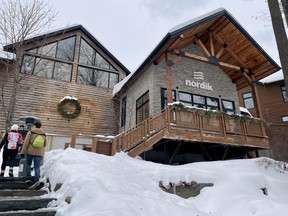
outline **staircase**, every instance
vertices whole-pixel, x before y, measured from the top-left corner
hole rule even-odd
[[[22,177],[0,177],[0,216],[43,216],[54,216],[57,212],[52,208],[48,208],[48,203],[54,200],[53,198],[46,198],[40,197],[48,192],[42,189],[38,190],[29,190],[30,184],[25,183],[26,178]]]

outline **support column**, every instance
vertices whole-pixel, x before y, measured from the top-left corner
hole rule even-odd
[[[255,104],[257,117],[262,118],[263,118],[261,107],[259,98],[259,94],[256,82],[253,82],[251,86],[252,88],[252,90],[254,101]]]
[[[171,103],[173,102],[172,93],[172,79],[171,66],[169,64],[170,53],[168,52],[167,51],[165,55],[166,71],[166,77],[167,93],[167,103]]]

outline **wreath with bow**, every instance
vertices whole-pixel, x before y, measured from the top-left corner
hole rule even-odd
[[[61,116],[68,119],[73,119],[79,116],[81,112],[81,107],[80,103],[77,98],[69,96],[67,96],[60,100],[60,101],[57,106],[57,109]],[[73,111],[69,111],[65,110],[65,106],[68,104],[72,104],[75,108]]]

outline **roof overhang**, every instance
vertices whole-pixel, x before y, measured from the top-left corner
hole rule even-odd
[[[211,64],[218,65],[230,78],[236,85],[237,90],[241,89],[267,76],[272,74],[281,69],[279,65],[272,59],[233,17],[225,9],[221,8],[210,13],[184,23],[177,26],[170,30],[167,34],[154,50],[133,74],[128,83],[133,82],[133,79],[147,69],[152,63],[157,64],[163,60],[167,52],[168,52],[177,57],[186,57],[201,61],[205,61]],[[196,55],[181,52],[181,50],[191,44],[195,44],[199,46],[205,56],[204,58],[195,56]]]

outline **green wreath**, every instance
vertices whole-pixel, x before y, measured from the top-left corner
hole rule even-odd
[[[57,109],[61,116],[68,119],[73,119],[80,115],[81,111],[81,107],[80,103],[77,98],[73,97],[65,97],[58,103],[57,108]],[[64,106],[69,103],[71,103],[75,106],[75,110],[73,112],[69,112],[64,109]]]

